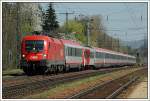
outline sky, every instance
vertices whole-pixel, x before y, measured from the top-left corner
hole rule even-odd
[[[58,13],[72,12],[70,13],[74,12],[74,14],[69,15],[69,19],[74,19],[76,15],[77,18],[80,15],[90,16],[97,15],[101,17],[102,18],[102,22],[107,31],[105,32],[108,34],[123,41],[137,41],[143,39],[147,37],[147,33],[148,27],[147,22],[148,18],[147,13],[147,3],[135,3],[137,2],[130,3],[124,2],[119,3],[111,2],[104,3],[100,2],[94,3],[83,3],[79,2],[81,3],[54,3],[54,7],[57,17],[57,19],[60,25],[61,25],[65,22],[65,18],[66,16],[62,14],[60,14]],[[45,9],[47,9],[47,3],[42,3],[42,7]],[[108,19],[107,21],[107,17],[108,15]]]

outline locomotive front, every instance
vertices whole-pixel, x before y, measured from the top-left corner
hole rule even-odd
[[[46,47],[48,42],[47,37],[39,36],[28,36],[24,37],[22,41],[21,52],[21,67],[26,74],[28,75],[32,75],[36,73],[43,73],[45,71],[46,67],[47,63],[46,65],[47,55],[47,47]]]

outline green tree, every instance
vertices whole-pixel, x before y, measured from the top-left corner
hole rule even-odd
[[[76,39],[76,40],[81,42],[84,43],[86,42],[86,38],[84,34],[85,32],[85,28],[83,27],[85,27],[83,23],[79,21],[71,20],[69,20],[68,23],[68,33],[71,33],[69,34],[70,36],[73,35]],[[60,32],[61,30],[61,32],[65,32],[66,24],[64,24],[61,28]]]
[[[43,26],[42,26],[44,31],[46,32],[50,32],[51,33],[55,32],[58,27],[59,27],[58,22],[57,20],[56,22],[56,17],[55,10],[53,8],[52,2],[51,4],[50,2],[48,8],[44,14],[44,19]]]

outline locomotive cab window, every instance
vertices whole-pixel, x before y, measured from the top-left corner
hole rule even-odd
[[[28,40],[26,41],[25,42],[25,48],[27,52],[36,51],[42,51],[44,47],[44,41],[42,40]]]

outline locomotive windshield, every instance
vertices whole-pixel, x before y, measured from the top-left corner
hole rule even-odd
[[[27,53],[28,52],[32,52],[30,51],[34,52],[37,51],[35,52],[42,51],[44,46],[44,41],[42,40],[27,40],[26,42],[25,40],[25,45]]]

